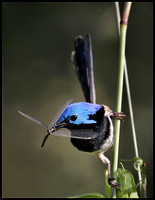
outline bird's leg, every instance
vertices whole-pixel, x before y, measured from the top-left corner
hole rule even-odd
[[[100,154],[99,152],[99,157],[102,161],[105,165],[106,164],[108,171],[108,182],[111,187],[116,187],[114,188],[119,187],[120,187],[120,184],[113,181],[115,180],[115,179],[111,177],[111,165],[110,160],[106,157],[105,157],[103,152],[101,152]]]

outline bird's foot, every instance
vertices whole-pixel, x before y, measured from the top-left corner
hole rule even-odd
[[[111,187],[115,187],[115,189],[116,189],[120,187],[120,184],[116,182],[114,182],[115,178],[108,178],[108,182]]]
[[[123,112],[115,112],[113,113],[109,116],[113,119],[118,119],[122,121],[124,121],[124,117],[127,115],[123,114]]]

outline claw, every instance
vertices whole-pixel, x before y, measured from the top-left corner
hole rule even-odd
[[[116,190],[118,187],[120,187],[120,184],[116,182],[112,182],[116,179],[114,178],[108,178],[108,182],[111,187],[115,187]]]
[[[113,119],[120,119],[118,120],[124,121],[124,117],[127,116],[122,113],[124,112],[113,112],[115,113],[111,113],[113,114],[109,116]]]

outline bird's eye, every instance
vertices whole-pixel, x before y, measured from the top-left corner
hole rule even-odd
[[[70,115],[70,120],[73,121],[74,121],[78,118],[77,117],[76,115],[72,115],[71,117]]]

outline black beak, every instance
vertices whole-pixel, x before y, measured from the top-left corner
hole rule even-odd
[[[44,138],[42,142],[41,148],[42,147],[44,147],[44,145],[49,135],[56,131],[57,130],[61,128],[62,128],[66,127],[67,123],[65,122],[59,122],[58,121],[51,127],[49,127],[48,131],[47,129],[47,133]]]

